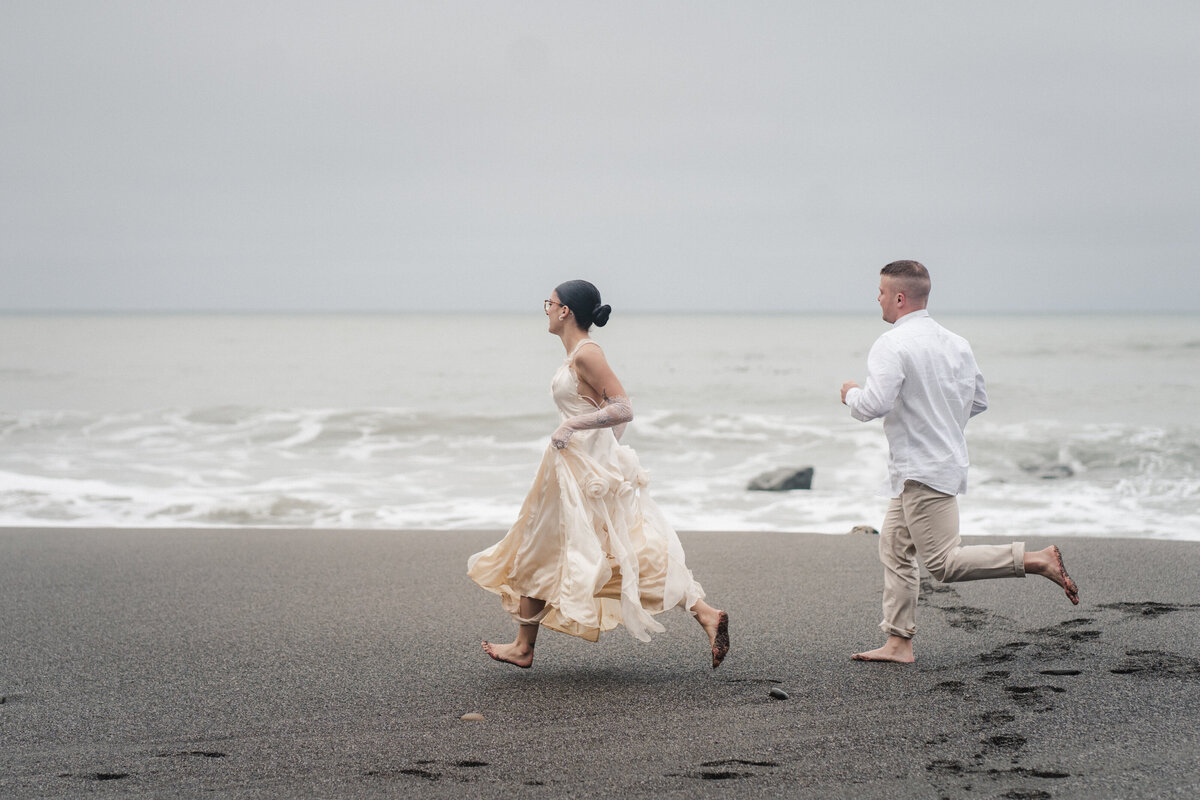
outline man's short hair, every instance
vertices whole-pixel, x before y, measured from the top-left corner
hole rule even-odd
[[[880,274],[888,276],[899,283],[902,292],[912,300],[918,302],[927,301],[931,288],[931,281],[927,269],[919,262],[912,260],[900,260],[888,264],[882,268]]]

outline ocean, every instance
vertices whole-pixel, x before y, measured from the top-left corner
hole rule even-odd
[[[239,526],[405,529],[505,529],[513,522],[557,418],[549,393],[550,378],[565,354],[536,303],[528,314],[262,315],[0,315],[0,526],[174,527]],[[886,446],[880,423],[855,422],[838,399],[843,380],[863,381],[867,350],[887,326],[870,309],[855,315],[720,315],[620,314],[594,333],[631,397],[636,415],[625,436],[651,474],[649,491],[679,530],[845,532],[858,524],[879,527],[887,501],[876,493],[886,477]],[[970,488],[960,500],[963,533],[1026,537],[1112,536],[1200,540],[1200,316],[1057,316],[938,315],[934,318],[969,339],[988,383],[991,408],[969,424]],[[747,492],[750,479],[776,467],[814,467],[813,489],[780,493]]]

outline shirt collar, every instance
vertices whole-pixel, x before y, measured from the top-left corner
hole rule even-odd
[[[899,318],[893,325],[895,327],[915,318],[922,318],[929,317],[930,315],[927,309],[920,309],[909,313]]]

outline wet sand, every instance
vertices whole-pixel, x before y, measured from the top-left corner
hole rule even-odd
[[[465,578],[465,558],[499,538],[498,532],[8,530],[0,530],[0,791],[3,797],[608,797],[737,797],[994,798],[1193,797],[1200,778],[1195,732],[1200,725],[1200,544],[1185,542],[1077,538],[1059,541],[1083,603],[1072,607],[1057,587],[1041,578],[946,585],[924,580],[915,666],[852,663],[847,656],[883,641],[877,627],[882,579],[872,536],[683,533],[690,565],[714,604],[730,612],[733,651],[719,671],[709,669],[706,639],[691,617],[677,610],[660,617],[669,630],[643,645],[617,628],[593,644],[543,631],[531,671],[494,663],[478,649],[481,637],[504,641],[514,630],[497,599]],[[787,701],[768,696],[774,686],[789,693]]]

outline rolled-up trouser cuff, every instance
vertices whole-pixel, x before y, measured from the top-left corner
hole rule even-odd
[[[885,634],[892,635],[907,639],[915,637],[916,627],[906,630],[890,625],[885,621],[880,623],[879,627]]]

